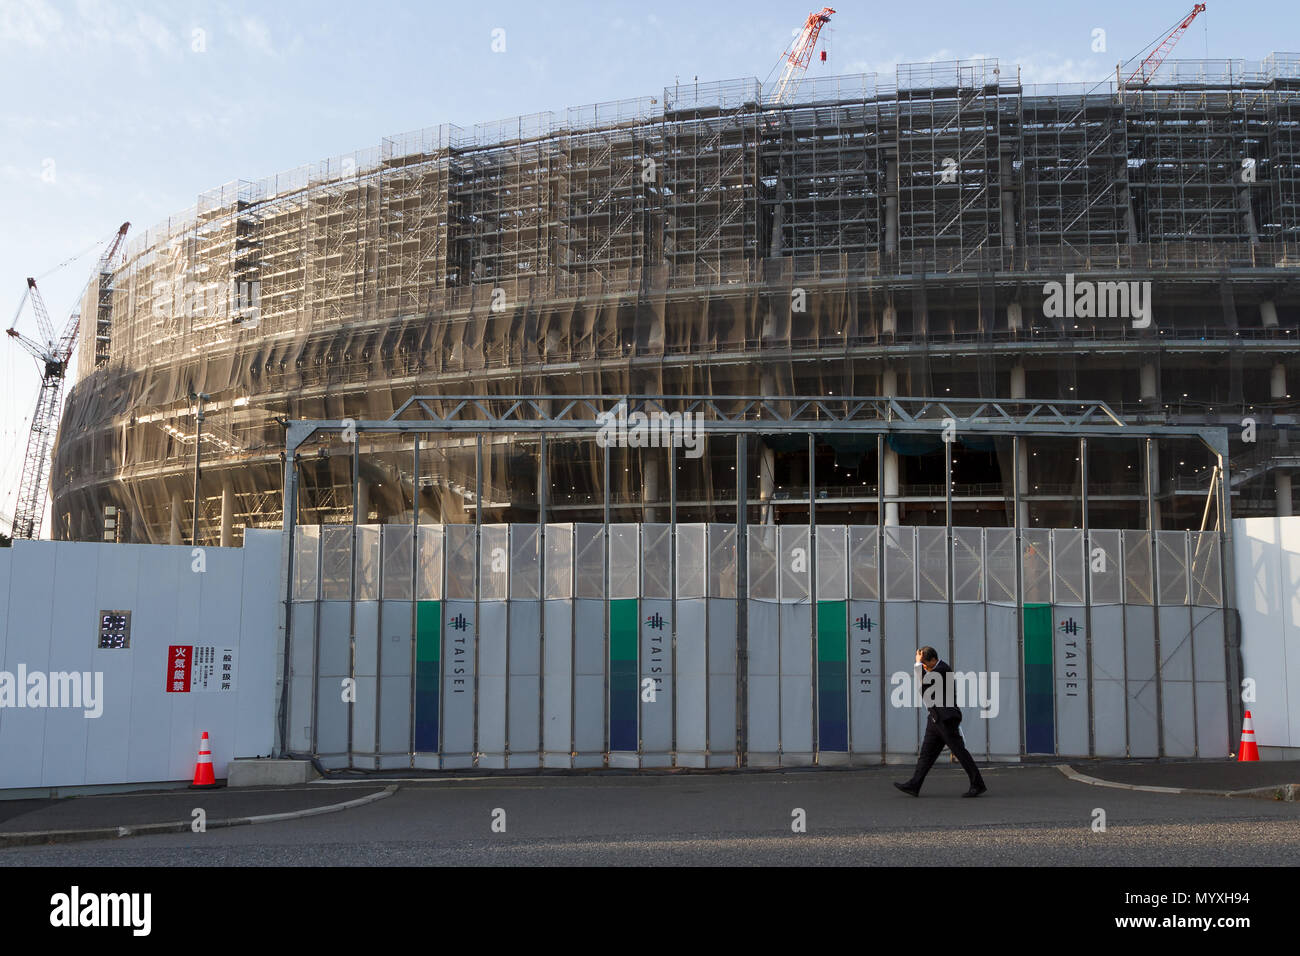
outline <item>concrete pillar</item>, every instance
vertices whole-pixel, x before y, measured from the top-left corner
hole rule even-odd
[[[1276,509],[1277,517],[1287,517],[1292,516],[1292,484],[1290,472],[1280,471],[1274,472]]]
[[[759,446],[759,494],[761,506],[760,511],[760,523],[767,525],[774,525],[774,509],[771,503],[775,491],[774,474],[774,453],[773,449],[764,444]]]
[[[884,494],[886,498],[899,495],[899,461],[898,454],[890,448],[886,441],[885,447],[884,470]],[[888,526],[898,526],[900,522],[900,503],[896,501],[885,501],[885,519],[884,524]]]
[[[1264,328],[1278,328],[1278,317],[1275,303],[1271,299],[1260,303],[1260,310],[1261,322]]]
[[[1019,302],[1010,302],[1007,307],[1007,317],[1008,329],[1011,331],[1018,331],[1022,329],[1023,325],[1023,318],[1022,307]]]
[[[219,546],[224,547],[233,547],[234,494],[232,481],[228,478],[223,478],[221,489],[221,510]]]
[[[642,494],[644,521],[648,523],[659,522],[658,509],[652,504],[660,500],[659,486],[660,488],[659,460],[648,458],[644,461],[642,489]]]
[[[783,240],[784,204],[778,204],[774,212],[772,235],[769,252],[770,258],[777,258],[782,256],[784,251]]]
[[[1003,155],[1001,159],[1001,176],[1000,180],[1002,187],[1000,194],[1002,221],[1002,248],[1008,250],[1014,250],[1016,244],[1015,213],[1015,189],[1010,187],[1014,180],[1012,166],[1012,159],[1010,155]]]
[[[1010,397],[1013,399],[1023,399],[1027,397],[1026,390],[1026,373],[1023,363],[1018,362],[1010,369]]]
[[[891,255],[897,253],[898,219],[898,184],[897,161],[893,159],[886,159],[886,203],[885,216],[886,220],[885,239],[885,253]]]
[[[171,506],[170,511],[171,519],[169,537],[169,545],[182,545],[183,496],[179,488],[173,488],[171,495]]]
[[[892,449],[886,440],[884,448],[884,494],[886,498],[899,495],[899,471],[900,465],[898,453]],[[882,371],[881,384],[881,396],[886,397],[898,396],[897,372],[892,368],[887,368]],[[885,501],[885,526],[899,526],[901,513],[900,503],[896,501]]]
[[[1137,245],[1139,240],[1137,231],[1136,220],[1133,207],[1131,192],[1127,186],[1122,189],[1121,195],[1125,213],[1125,225],[1127,236],[1128,245]]]
[[[1154,363],[1148,362],[1142,365],[1140,369],[1140,400],[1145,401],[1158,401],[1158,389],[1156,371]]]
[[[882,318],[882,324],[881,331],[883,335],[894,336],[897,331],[897,311],[894,305],[891,303],[885,306]]]
[[[1286,369],[1284,364],[1278,362],[1272,366],[1270,380],[1270,395],[1273,400],[1284,400],[1288,395]],[[1278,454],[1289,454],[1289,429],[1283,426],[1276,429],[1276,448]],[[1288,482],[1287,501],[1290,501],[1289,487],[1290,479],[1289,473],[1286,477]],[[1291,514],[1288,509],[1287,514]]]
[[[1242,218],[1243,227],[1252,243],[1259,243],[1258,231],[1248,188],[1240,188],[1238,192],[1238,203]]]
[[[896,397],[898,393],[897,376],[896,370],[891,367],[887,367],[882,371],[881,378],[881,386],[880,393],[882,397]]]

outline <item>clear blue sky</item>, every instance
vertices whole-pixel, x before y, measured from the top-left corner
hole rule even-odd
[[[0,0],[0,320],[7,329],[29,275],[39,275],[113,232],[124,219],[143,229],[194,204],[197,194],[234,179],[250,180],[378,143],[383,136],[447,122],[465,126],[500,118],[657,93],[674,81],[766,77],[795,29],[822,0],[599,2],[328,2],[134,2]],[[868,3],[840,0],[828,40],[829,64],[813,63],[810,74],[891,72],[895,63],[991,56],[1022,68],[1025,82],[1101,81],[1190,9],[1191,0],[1081,3],[985,2]],[[1257,0],[1248,4],[1211,0],[1174,55],[1180,58],[1260,58],[1272,51],[1300,50],[1300,7],[1295,0]],[[34,362],[6,339],[0,342],[0,512],[11,513],[38,378]],[[92,265],[89,257],[41,282],[57,326],[65,318]],[[493,29],[505,30],[505,52],[492,52]],[[1093,52],[1096,28],[1105,30],[1106,52]],[[33,331],[28,313],[18,328]]]

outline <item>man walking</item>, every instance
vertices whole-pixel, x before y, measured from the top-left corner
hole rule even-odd
[[[927,727],[916,767],[911,779],[905,783],[893,782],[896,788],[912,796],[917,796],[925,777],[945,745],[958,760],[970,779],[970,788],[962,797],[977,797],[986,792],[987,788],[972,757],[964,744],[959,728],[962,717],[960,709],[955,706],[955,696],[949,696],[954,687],[950,677],[951,669],[947,663],[940,660],[934,648],[927,646],[917,650],[916,662],[926,672],[921,676],[922,700],[929,703]]]

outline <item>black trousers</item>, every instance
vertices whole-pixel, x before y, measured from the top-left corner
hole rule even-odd
[[[937,721],[930,715],[927,719],[927,729],[921,747],[917,764],[912,777],[908,784],[918,790],[945,745],[954,754],[968,775],[972,787],[984,787],[983,781],[975,762],[966,747],[959,732],[960,718],[943,721]]]

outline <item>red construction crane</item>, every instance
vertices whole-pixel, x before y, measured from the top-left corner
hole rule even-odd
[[[770,105],[779,105],[791,101],[798,85],[798,80],[805,73],[814,53],[821,30],[836,11],[825,6],[819,13],[810,13],[802,29],[778,61],[778,67],[782,67],[782,72],[774,86],[772,94],[768,101]]]
[[[34,539],[39,537],[44,513],[53,440],[57,431],[61,397],[67,370],[76,341],[80,322],[80,305],[86,291],[94,281],[105,281],[111,272],[111,262],[119,249],[130,226],[130,222],[122,224],[77,299],[70,317],[61,334],[56,337],[46,306],[34,278],[27,278],[27,287],[7,334],[34,357],[41,375],[41,383],[24,459],[11,535],[15,539]],[[28,299],[32,302],[40,339],[34,340],[18,332],[15,326]]]
[[[1128,78],[1124,86],[1131,86],[1140,76],[1139,86],[1145,86],[1153,76],[1163,61],[1197,16],[1206,10],[1205,3],[1197,3],[1193,8],[1161,43],[1146,57],[1135,71]]]

